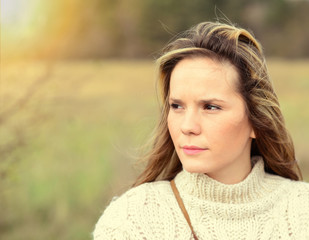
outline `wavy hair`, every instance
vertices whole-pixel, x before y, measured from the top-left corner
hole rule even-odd
[[[265,59],[262,48],[260,44],[251,33],[244,29],[234,26],[220,23],[208,22],[202,22],[173,39],[163,50],[162,55],[157,59],[158,73],[158,80],[160,92],[160,97],[162,101],[160,120],[154,133],[152,146],[148,153],[143,158],[147,163],[146,167],[133,185],[136,186],[146,182],[152,182],[160,179],[165,180],[172,180],[182,169],[182,165],[177,155],[171,138],[168,129],[167,122],[167,118],[169,111],[169,106],[168,99],[171,73],[178,62],[185,58],[192,57],[206,57],[220,62],[228,61],[236,67],[239,75],[239,79],[238,90],[245,102],[248,117],[256,136],[251,145],[251,156],[256,155],[262,156],[264,161],[265,171],[277,175],[295,180],[301,179],[301,173],[298,165],[295,159],[295,152],[292,140],[285,126],[284,120],[277,97],[269,77]]]

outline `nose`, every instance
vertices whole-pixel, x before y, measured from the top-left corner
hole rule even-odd
[[[181,130],[183,134],[188,135],[199,135],[201,132],[200,118],[198,114],[193,112],[194,111],[187,111],[184,116],[183,119],[181,126]]]

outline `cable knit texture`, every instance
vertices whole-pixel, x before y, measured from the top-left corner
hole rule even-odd
[[[191,220],[192,225],[196,234],[199,239],[225,239],[234,240],[245,239],[255,239],[259,240],[270,239],[293,239],[302,240],[309,239],[309,183],[294,181],[277,176],[265,173],[262,159],[255,158],[256,163],[247,178],[238,184],[228,185],[219,182],[204,174],[190,173],[184,170],[176,176],[175,182]],[[134,240],[169,239],[193,239],[190,229],[178,205],[168,181],[159,181],[150,183],[146,183],[131,189],[111,203],[106,209],[96,225],[94,233],[94,240],[124,240],[130,239]]]

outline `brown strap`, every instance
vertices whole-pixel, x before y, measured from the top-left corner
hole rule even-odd
[[[192,226],[191,223],[189,216],[186,210],[183,202],[181,198],[178,190],[175,183],[174,179],[170,182],[171,186],[171,187],[175,196],[179,206],[182,211],[183,214],[190,228],[192,233],[195,240],[198,240],[197,236],[196,236]]]

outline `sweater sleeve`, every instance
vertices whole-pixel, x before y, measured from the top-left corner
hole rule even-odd
[[[125,195],[124,195],[111,202],[109,206],[107,207],[95,226],[95,229],[93,233],[93,240],[129,240],[128,234],[126,230],[127,216],[128,215],[127,210],[127,199]]]

